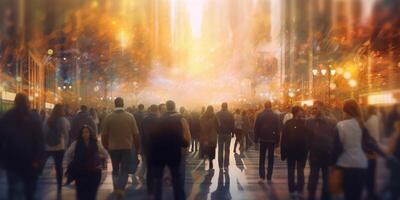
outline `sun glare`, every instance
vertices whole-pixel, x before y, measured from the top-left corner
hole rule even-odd
[[[192,35],[195,37],[200,37],[201,35],[202,20],[203,16],[203,12],[204,0],[186,0],[186,5],[190,20],[191,27],[192,31]]]

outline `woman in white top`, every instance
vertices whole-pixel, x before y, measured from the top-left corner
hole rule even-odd
[[[44,123],[43,127],[45,135],[46,149],[46,153],[45,163],[49,157],[53,158],[55,164],[57,184],[57,189],[58,195],[61,191],[63,172],[63,168],[62,163],[64,155],[65,149],[65,141],[67,141],[67,137],[70,130],[70,125],[68,120],[64,116],[64,107],[60,104],[56,104],[50,116]]]
[[[338,158],[336,165],[343,170],[343,189],[344,195],[346,200],[360,200],[362,195],[362,190],[365,183],[365,177],[368,165],[368,161],[366,156],[362,148],[362,130],[363,124],[361,112],[358,103],[354,100],[348,100],[344,102],[343,110],[345,114],[345,120],[341,121],[337,124],[338,136],[343,148],[341,153]]]

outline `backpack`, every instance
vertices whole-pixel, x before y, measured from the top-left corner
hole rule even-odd
[[[60,126],[61,120],[57,120],[57,124],[55,129],[48,127],[48,129],[45,136],[46,144],[51,147],[55,146],[61,143],[61,139],[62,135],[60,130]]]

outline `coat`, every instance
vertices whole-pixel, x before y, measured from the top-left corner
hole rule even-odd
[[[259,113],[256,119],[254,130],[255,134],[255,141],[258,142],[258,141],[268,143],[279,143],[280,135],[280,120],[278,115],[274,113],[271,109],[267,109],[260,113]]]
[[[206,142],[209,146],[216,147],[217,143],[217,132],[219,125],[219,123],[215,115],[209,118],[203,116],[200,121],[201,128],[200,141],[202,144],[206,144]]]

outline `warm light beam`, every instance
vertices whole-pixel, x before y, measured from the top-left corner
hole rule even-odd
[[[192,32],[192,35],[195,37],[200,37],[201,35],[201,28],[202,24],[203,12],[204,0],[186,0],[186,7],[189,15]]]

